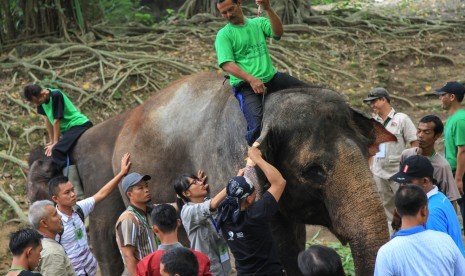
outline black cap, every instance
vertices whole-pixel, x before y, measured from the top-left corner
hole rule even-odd
[[[376,99],[384,97],[389,100],[390,100],[390,97],[388,92],[386,89],[381,87],[376,87],[378,88],[374,88],[368,95],[369,96],[362,101],[366,103],[372,101]]]
[[[403,183],[408,182],[412,179],[417,178],[429,177],[433,178],[434,169],[430,161],[427,157],[420,155],[415,155],[408,158],[401,163],[400,167],[400,171],[391,177],[390,179],[396,182]]]
[[[434,93],[435,94],[441,95],[445,93],[453,94],[458,95],[464,95],[465,93],[465,87],[461,84],[458,82],[447,82],[444,86],[436,90]]]

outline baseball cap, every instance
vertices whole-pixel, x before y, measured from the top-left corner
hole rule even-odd
[[[464,95],[465,91],[465,87],[461,84],[458,82],[447,82],[444,86],[438,89],[434,92],[434,94],[441,95],[445,93],[453,94],[458,95]]]
[[[126,193],[129,188],[137,184],[142,180],[149,180],[152,178],[148,175],[142,175],[138,173],[134,172],[129,174],[125,177],[124,178],[122,182],[122,188],[124,193]]]
[[[362,101],[366,103],[376,99],[384,97],[390,100],[390,97],[388,92],[385,88],[379,87],[375,88],[367,95],[369,96]]]
[[[434,169],[431,163],[427,157],[420,155],[415,155],[408,158],[401,163],[400,167],[400,171],[391,177],[390,179],[396,182],[403,183],[408,182],[413,179],[416,178],[429,177],[433,178]]]
[[[246,177],[242,176],[238,176],[231,178],[228,182],[226,192],[227,190],[227,195],[231,197],[238,198],[240,201],[253,193],[255,189],[251,181],[251,180]]]

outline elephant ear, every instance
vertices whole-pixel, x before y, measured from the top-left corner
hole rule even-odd
[[[379,144],[387,142],[396,142],[397,138],[391,133],[384,128],[384,126],[372,118],[368,117],[362,112],[352,108],[350,108],[352,115],[353,121],[357,127],[360,133],[365,137],[369,139],[368,150],[368,157],[374,156],[379,150]]]

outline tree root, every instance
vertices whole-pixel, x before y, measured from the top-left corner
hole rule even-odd
[[[21,223],[28,223],[28,220],[26,216],[20,207],[15,201],[4,189],[2,184],[0,184],[0,198],[6,202],[7,204],[11,206],[18,217]]]

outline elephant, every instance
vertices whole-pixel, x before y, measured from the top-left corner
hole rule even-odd
[[[264,97],[263,124],[261,134],[257,141],[265,159],[277,168],[288,182],[279,204],[279,211],[270,223],[281,261],[289,275],[301,275],[297,265],[297,254],[305,247],[305,224],[321,225],[327,227],[343,244],[350,243],[357,275],[373,275],[377,249],[389,240],[387,222],[368,164],[368,158],[376,153],[380,142],[395,141],[395,136],[386,131],[382,125],[360,112],[349,107],[342,96],[328,89],[315,87],[282,90]],[[218,193],[236,171],[245,165],[247,146],[244,136],[246,125],[237,101],[230,91],[231,87],[223,82],[222,76],[212,72],[203,72],[181,78],[149,98],[143,104],[92,127],[83,134],[74,148],[72,155],[80,174],[87,197],[97,192],[119,169],[120,157],[126,152],[131,152],[132,171],[151,175],[150,188],[154,203],[173,202],[175,198],[173,183],[183,172],[194,172],[201,167],[207,172],[211,195]],[[114,229],[115,222],[127,203],[127,199],[119,190],[114,192],[96,208],[90,217],[90,233],[94,252],[99,262],[103,275],[119,275],[123,269],[122,260],[116,245]],[[37,177],[41,171],[49,170],[50,163],[41,159],[32,163],[29,173],[28,187],[32,201],[46,185],[43,177]],[[266,190],[267,183],[259,171],[261,190]]]

